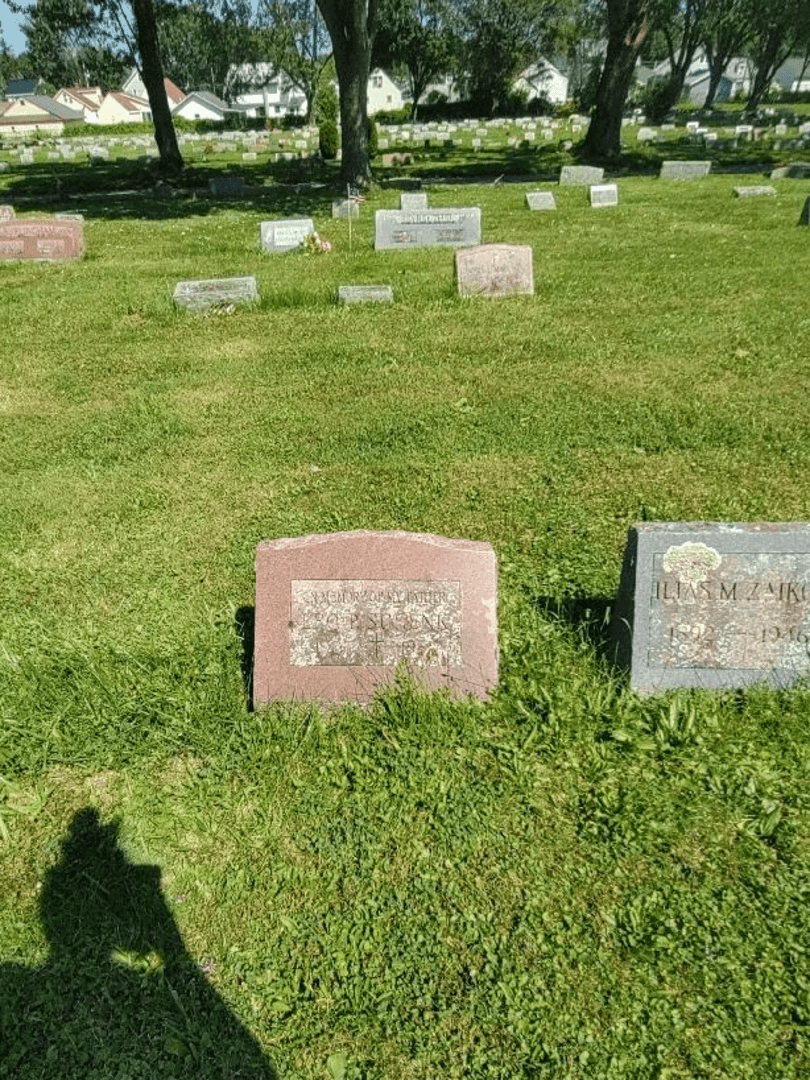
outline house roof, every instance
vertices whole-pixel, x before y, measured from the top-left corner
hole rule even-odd
[[[8,81],[6,89],[6,97],[15,96],[26,95],[34,93],[37,81],[36,79],[14,79]]]
[[[120,91],[110,91],[105,98],[112,98],[129,112],[136,113],[142,112],[144,108],[149,108],[149,104],[148,100]]]
[[[169,78],[164,78],[164,84],[168,99],[176,104],[182,103],[186,96]]]
[[[21,100],[28,102],[37,106],[42,112],[63,120],[83,120],[83,114],[57,102],[52,98],[46,95],[36,94],[26,94],[21,96]]]
[[[239,105],[232,106],[212,93],[207,91],[194,91],[184,97],[180,103],[172,109],[173,113],[177,111],[180,106],[187,101],[196,101],[210,108],[214,109],[223,113],[228,112],[244,112],[249,106]]]
[[[62,88],[57,92],[60,94],[65,94],[69,96],[82,106],[90,109],[93,111],[97,110],[99,103],[94,97],[88,95],[88,91],[92,93],[94,91],[102,97],[100,87],[88,87],[84,88],[78,87]]]

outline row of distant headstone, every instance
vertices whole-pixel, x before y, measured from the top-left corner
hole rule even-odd
[[[257,705],[280,699],[366,702],[404,666],[425,689],[445,688],[454,696],[487,698],[498,682],[497,559],[489,543],[422,534],[361,531],[271,540],[258,545],[256,564],[256,603],[253,699]],[[783,689],[810,674],[810,523],[642,523],[630,530],[612,622],[612,659],[630,672],[630,688],[645,694],[678,687],[741,688],[757,682]]]

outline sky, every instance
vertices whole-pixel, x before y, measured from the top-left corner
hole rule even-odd
[[[25,36],[19,26],[23,17],[13,14],[8,8],[4,0],[0,0],[0,32],[11,52],[18,55],[25,50],[26,44]]]

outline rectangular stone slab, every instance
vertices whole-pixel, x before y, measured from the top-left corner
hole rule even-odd
[[[556,204],[554,196],[552,192],[528,192],[526,197],[528,208],[533,211],[550,210],[556,210]]]
[[[15,219],[15,211],[13,206],[6,204],[0,205],[0,223],[12,221]]]
[[[481,211],[479,207],[461,208],[435,208],[424,211],[378,210],[375,214],[375,249],[400,250],[419,247],[442,246],[456,247],[481,243]]]
[[[391,285],[344,285],[338,287],[338,303],[343,304],[353,304],[375,302],[389,303],[393,302],[393,293]]]
[[[737,688],[760,682],[783,688],[810,671],[810,523],[685,523],[639,523],[629,534],[613,626],[615,654],[620,664],[630,668],[631,688],[644,694],[676,687]]]
[[[315,232],[313,219],[308,218],[270,221],[262,222],[260,226],[260,241],[262,249],[268,252],[283,252],[293,250],[298,247],[309,234]]]
[[[528,245],[488,244],[462,249],[456,252],[456,281],[459,295],[468,296],[506,297],[511,295],[534,294],[532,248]]]
[[[767,185],[752,185],[748,186],[739,186],[733,188],[734,195],[739,198],[763,196],[777,196],[777,191],[773,186]]]
[[[560,171],[559,182],[560,185],[576,185],[589,186],[593,184],[601,184],[604,176],[604,168],[585,166],[563,166]]]
[[[258,545],[256,565],[256,605],[253,698],[257,705],[280,699],[369,702],[376,688],[392,681],[399,667],[406,667],[418,684],[428,689],[447,688],[454,697],[474,695],[486,700],[498,677],[497,616],[497,559],[487,543],[422,534],[360,531],[266,541]]]
[[[593,207],[613,206],[618,205],[618,189],[616,184],[602,184],[600,185],[591,185],[589,191],[590,205]]]
[[[711,161],[684,161],[666,160],[662,162],[659,174],[659,179],[668,179],[685,180],[705,177],[709,174],[711,167]]]
[[[0,224],[0,261],[22,260],[29,261],[51,261],[60,262],[77,260],[84,252],[83,223],[78,221],[34,220],[16,219]]]
[[[184,281],[177,284],[173,294],[174,304],[193,312],[199,312],[217,307],[221,308],[232,305],[249,305],[258,302],[260,298],[256,278],[252,276],[234,278]]]

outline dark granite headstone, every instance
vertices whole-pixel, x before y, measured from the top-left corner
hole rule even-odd
[[[631,671],[631,688],[643,694],[675,687],[739,688],[758,681],[782,688],[810,672],[810,523],[643,523],[630,530],[613,624],[617,660]]]

